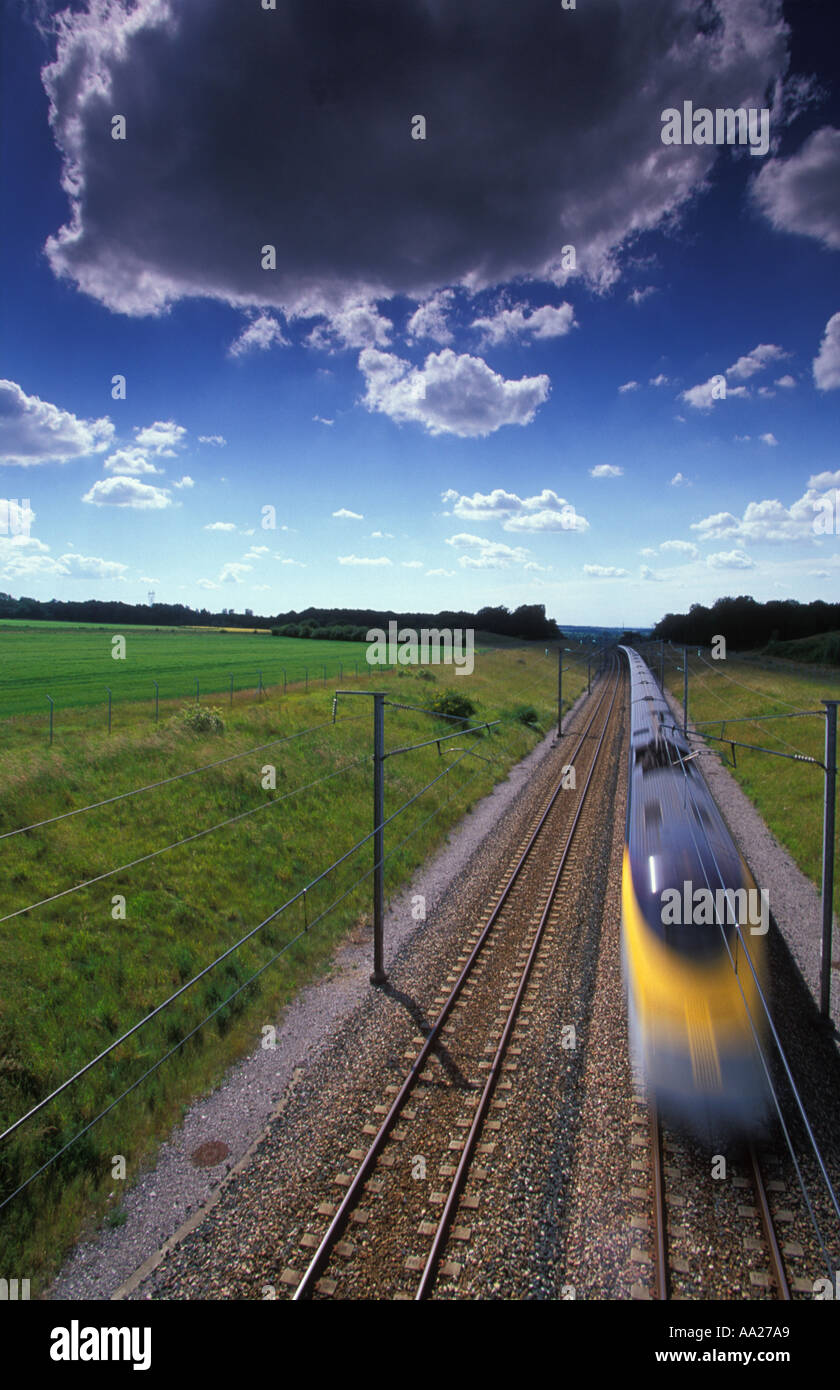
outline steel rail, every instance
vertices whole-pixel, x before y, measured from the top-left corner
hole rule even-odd
[[[791,1301],[791,1294],[773,1221],[763,1177],[755,1147],[750,1143],[749,1153],[753,1182],[758,1202],[763,1229],[770,1256],[773,1277],[777,1291],[777,1298],[784,1301]]]
[[[414,1301],[422,1301],[430,1293],[436,1274],[440,1253],[447,1238],[449,1228],[496,1085],[514,1026],[549,919],[554,908],[556,895],[591,783],[607,733],[621,678],[619,670],[604,724],[565,844],[554,877],[547,901],[540,918],[515,996],[510,1008],[498,1046],[464,1146],[421,1278]]]
[[[297,1287],[291,1301],[300,1301],[310,1294],[362,1191],[375,1166],[389,1134],[423,1070],[491,932],[563,787],[560,780],[505,885],[460,974],[381,1124]],[[572,762],[582,747],[607,695],[605,690],[579,738],[571,756]]]
[[[670,1286],[667,1257],[667,1210],[665,1198],[662,1156],[662,1136],[660,1120],[656,1106],[653,1102],[649,1105],[651,1160],[654,1202],[653,1211],[654,1216],[653,1231],[655,1243],[655,1274],[657,1298],[661,1301],[670,1300]]]

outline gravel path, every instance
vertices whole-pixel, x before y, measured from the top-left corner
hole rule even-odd
[[[369,929],[359,933],[337,952],[329,976],[303,990],[278,1019],[275,1049],[258,1049],[232,1069],[217,1090],[195,1102],[181,1123],[161,1146],[154,1166],[137,1180],[119,1207],[127,1219],[121,1227],[103,1229],[77,1245],[45,1295],[53,1299],[99,1299],[111,1297],[136,1271],[156,1266],[164,1253],[190,1233],[219,1199],[223,1187],[247,1167],[268,1126],[284,1110],[319,1057],[358,1009],[370,1009],[371,938]],[[417,874],[414,882],[388,905],[385,927],[385,963],[390,972],[401,951],[433,935],[429,928],[436,920],[453,922],[466,877],[474,883],[496,865],[496,850],[515,837],[517,825],[527,816],[533,783],[549,777],[560,756],[552,732],[450,832],[447,843]],[[412,899],[419,893],[426,898],[427,922],[416,922],[412,916]],[[574,728],[584,695],[564,717],[565,729]]]

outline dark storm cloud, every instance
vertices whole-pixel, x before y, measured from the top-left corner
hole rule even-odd
[[[274,12],[253,0],[139,0],[129,9],[116,0],[90,0],[89,8],[59,15],[56,59],[44,72],[55,138],[64,156],[64,186],[71,200],[71,219],[46,245],[52,268],[113,309],[132,314],[156,313],[186,294],[301,314],[402,294],[421,300],[450,283],[477,289],[526,275],[562,282],[561,249],[574,244],[580,270],[603,285],[616,276],[614,253],[627,238],[670,217],[700,185],[720,152],[711,147],[662,145],[661,112],[690,98],[696,105],[765,107],[786,66],[786,35],[778,0],[581,0],[573,12],[550,0],[281,0]],[[277,271],[260,269],[260,247],[277,247]],[[411,139],[411,117],[421,113],[427,120],[427,139]],[[125,116],[126,140],[111,139],[111,118]]]

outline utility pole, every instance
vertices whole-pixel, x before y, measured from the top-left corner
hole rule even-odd
[[[683,669],[684,679],[683,702],[683,733],[687,736],[688,704],[688,676],[687,647],[683,646]]]
[[[387,980],[383,959],[384,897],[384,697],[383,693],[374,693],[374,804],[373,808],[374,838],[374,968],[369,981],[375,985],[384,984]]]
[[[558,740],[562,737],[562,658],[563,650],[561,644],[558,648],[558,712],[557,735]]]
[[[835,817],[837,758],[837,708],[840,701],[833,699],[822,699],[826,709],[824,818],[823,839],[822,888],[822,942],[820,984],[820,1009],[823,1017],[830,1019],[831,989],[831,959],[833,908]]]

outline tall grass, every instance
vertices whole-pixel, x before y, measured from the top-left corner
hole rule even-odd
[[[4,1129],[357,843],[372,828],[371,700],[344,697],[332,724],[332,690],[280,695],[275,690],[261,703],[241,701],[222,709],[224,732],[200,734],[185,728],[178,706],[165,705],[155,725],[144,706],[126,706],[114,734],[72,728],[52,749],[44,747],[41,728],[21,725],[15,742],[0,755],[0,834],[323,723],[317,732],[0,842],[0,1014],[0,1130]],[[324,879],[0,1145],[0,1202],[52,1157],[53,1164],[0,1211],[0,1270],[43,1287],[87,1219],[101,1219],[120,1199],[124,1186],[111,1172],[122,1155],[130,1181],[193,1098],[217,1083],[230,1063],[258,1044],[262,1029],[303,984],[325,970],[339,940],[370,923],[372,846],[370,842]],[[452,770],[386,829],[386,893],[391,896],[444,837],[466,808],[535,745],[535,729],[522,722],[522,706],[533,707],[538,729],[548,729],[556,716],[556,660],[531,649],[482,653],[471,676],[454,678],[442,668],[381,673],[367,683],[402,704],[424,706],[448,684],[474,700],[477,720],[504,717],[498,729],[458,739],[440,754],[434,746],[387,760],[386,816],[453,763]],[[391,748],[449,732],[449,726],[425,713],[386,708],[386,741]],[[20,915],[7,915],[257,806],[253,815]],[[585,668],[566,668],[563,703],[571,704],[585,681]],[[60,1156],[58,1152],[130,1086],[134,1089]],[[276,788],[264,786],[268,764],[276,769]],[[214,1010],[214,1017],[180,1047],[181,1041]],[[140,1080],[172,1048],[170,1059]],[[248,978],[282,952],[251,984]]]

